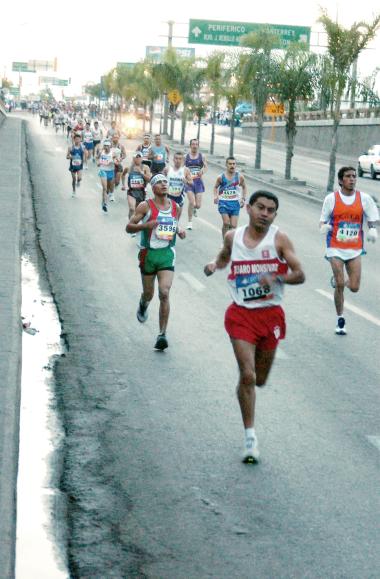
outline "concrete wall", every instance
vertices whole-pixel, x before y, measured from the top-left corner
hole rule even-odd
[[[356,157],[368,150],[371,145],[380,144],[380,119],[342,119],[338,131],[338,154]],[[303,146],[306,148],[319,150],[329,152],[331,148],[332,130],[332,120],[316,120],[314,121],[298,121],[295,145],[299,147]],[[271,123],[265,122],[264,126],[263,139],[281,143],[286,143],[285,122],[277,122]],[[256,123],[245,123],[242,128],[242,134],[248,136],[256,138],[257,133],[257,127]]]

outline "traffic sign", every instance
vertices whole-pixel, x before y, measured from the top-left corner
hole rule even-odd
[[[175,90],[170,91],[168,94],[168,99],[171,104],[175,106],[179,104],[181,102],[182,98],[178,90],[175,89]]]
[[[168,48],[167,46],[146,46],[146,56],[158,62],[162,61],[164,54]],[[178,56],[182,58],[195,58],[195,48],[191,47],[173,47]]]
[[[12,71],[19,72],[36,72],[35,68],[32,66],[27,62],[12,62]]]
[[[117,68],[124,69],[122,68],[129,69],[133,69],[136,63],[126,62],[117,62]]]
[[[239,46],[241,37],[251,32],[267,31],[277,37],[278,41],[273,48],[285,48],[292,42],[305,42],[309,47],[311,27],[287,25],[266,24],[256,23],[228,22],[209,20],[190,20],[188,40],[189,44],[205,44],[235,46]]]
[[[264,114],[268,115],[272,115],[274,116],[276,115],[281,116],[285,114],[285,110],[284,105],[283,103],[279,103],[269,102],[265,104]]]
[[[57,77],[40,76],[39,79],[39,84],[50,84],[56,86],[66,86],[70,85],[69,80],[56,78]]]
[[[18,87],[11,87],[8,89],[10,94],[14,96],[20,96],[20,88]]]

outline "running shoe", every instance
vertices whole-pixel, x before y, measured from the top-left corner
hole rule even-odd
[[[147,309],[148,307],[147,305],[143,305],[141,300],[140,299],[139,306],[137,312],[137,318],[140,323],[144,323],[148,318],[148,313]]]
[[[131,233],[131,238],[135,238],[136,237],[136,233]]]
[[[186,229],[188,230],[192,230],[192,222],[188,222],[187,227]]]
[[[108,212],[108,208],[106,203],[104,203],[103,202],[102,207],[103,212],[107,213]]]
[[[258,445],[257,436],[252,438],[247,438],[245,442],[245,446],[242,459],[243,463],[250,464],[258,462],[258,459],[260,454],[258,449]]]
[[[197,217],[197,210],[194,206],[193,211],[193,216],[196,217]]]
[[[333,274],[330,280],[330,284],[333,289],[335,289],[336,286],[335,277]]]
[[[115,201],[115,197],[113,193],[109,193],[109,200],[110,202],[114,202]]]
[[[347,333],[345,325],[345,320],[343,317],[339,317],[335,331],[336,334],[339,335],[346,335]]]
[[[168,341],[165,334],[163,333],[158,335],[154,348],[162,351],[168,348]]]

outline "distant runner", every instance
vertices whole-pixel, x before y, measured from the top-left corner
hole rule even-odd
[[[141,202],[145,201],[146,195],[146,186],[152,177],[148,166],[142,164],[143,159],[141,152],[137,151],[134,156],[132,164],[128,173],[128,188],[127,197],[129,209],[129,218],[130,220],[136,208]],[[132,237],[137,234],[132,233]]]
[[[226,171],[218,176],[214,188],[214,203],[218,205],[218,210],[221,215],[223,224],[222,227],[222,238],[230,229],[234,229],[237,227],[240,210],[244,205],[247,195],[247,189],[244,177],[240,173],[236,171],[236,161],[234,157],[228,157],[226,160]],[[240,193],[240,188],[242,191],[242,196]]]
[[[174,154],[173,165],[166,169],[168,181],[168,197],[177,203],[180,209],[178,216],[178,221],[181,215],[185,197],[185,188],[186,184],[191,185],[192,183],[192,177],[188,168],[183,166],[183,152],[178,151]]]
[[[201,208],[202,198],[205,188],[202,177],[208,167],[206,159],[199,151],[199,141],[196,139],[190,139],[190,151],[185,158],[185,166],[188,167],[191,173],[193,181],[191,185],[186,186],[186,190],[188,199],[188,220],[187,229],[192,229],[192,217],[197,215],[197,211]]]
[[[66,158],[70,160],[69,172],[71,172],[72,180],[72,196],[74,197],[76,193],[76,188],[80,186],[82,175],[83,166],[84,152],[83,147],[81,141],[81,134],[74,134],[74,140],[73,145],[68,147]]]
[[[156,134],[154,138],[154,143],[151,148],[151,160],[152,158],[151,171],[152,175],[163,173],[169,160],[169,148],[165,145],[162,144],[162,139],[160,134]]]

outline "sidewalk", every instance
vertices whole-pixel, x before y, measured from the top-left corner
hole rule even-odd
[[[21,250],[22,234],[21,230],[22,208],[22,169],[23,159],[22,136],[22,120],[8,116],[0,126],[0,201],[1,205],[0,222],[1,237],[0,252],[0,422],[0,572],[2,579],[11,579],[14,575],[15,529],[16,519],[16,485],[18,454],[20,385],[21,371],[21,269]]]

